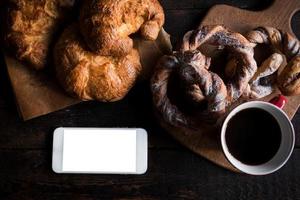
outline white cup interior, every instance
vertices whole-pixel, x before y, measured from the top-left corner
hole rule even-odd
[[[230,112],[230,113],[226,118],[222,126],[221,133],[221,142],[223,151],[225,155],[231,164],[241,171],[248,174],[255,175],[265,175],[276,171],[282,167],[286,163],[290,156],[292,152],[294,147],[295,139],[294,128],[286,114],[280,109],[272,104],[266,102],[258,101],[252,101],[240,105]],[[229,151],[226,142],[225,137],[227,126],[229,121],[234,115],[243,110],[248,108],[259,108],[264,110],[268,112],[274,116],[278,123],[281,129],[281,143],[279,148],[277,152],[272,159],[267,162],[263,164],[257,165],[248,165],[241,162],[234,157]]]

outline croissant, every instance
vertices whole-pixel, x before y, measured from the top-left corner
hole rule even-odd
[[[130,35],[139,31],[144,38],[148,40],[154,40],[157,38],[158,34],[164,23],[164,13],[160,3],[156,0],[118,0],[114,1],[110,0],[85,0],[81,9],[80,16],[80,29],[89,48],[95,52],[102,55],[114,55],[118,56],[125,55],[130,52],[133,46],[133,42]]]
[[[102,56],[90,51],[80,34],[78,24],[73,24],[64,31],[56,45],[55,44],[54,55],[57,78],[66,91],[72,95],[84,100],[95,100],[107,102],[116,101],[123,98],[134,84],[137,77],[141,70],[140,58],[137,50],[133,49],[129,52],[129,54],[122,57],[106,56]]]
[[[13,52],[16,56],[18,60],[23,61],[31,67],[35,69],[41,69],[45,67],[47,60],[50,45],[55,34],[66,13],[68,13],[74,4],[74,0],[9,0],[8,7],[7,18],[6,22],[8,23],[6,27],[5,41],[7,45]]]

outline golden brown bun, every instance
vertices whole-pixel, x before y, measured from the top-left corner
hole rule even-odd
[[[101,101],[115,101],[123,98],[134,84],[137,77],[141,70],[141,66],[138,52],[134,49],[131,50],[129,54],[123,57],[101,56],[90,51],[89,50],[79,32],[78,24],[73,24],[66,29],[63,33],[55,47],[54,54],[57,77],[61,84],[67,92],[83,100],[91,100],[93,99]]]
[[[80,16],[80,28],[86,42],[92,51],[102,55],[125,55],[130,52],[133,46],[133,41],[129,36],[134,33],[138,32],[140,30],[141,35],[146,39],[150,40],[154,40],[157,38],[158,34],[164,23],[164,13],[160,3],[156,0],[85,0],[81,9]]]
[[[288,64],[284,69],[283,72],[279,75],[278,80],[278,85],[282,93],[285,95],[291,96],[296,95],[300,95],[300,54],[299,56],[295,56]]]
[[[18,60],[26,62],[34,69],[43,69],[46,63],[50,45],[53,37],[63,16],[67,10],[65,9],[72,7],[74,3],[74,0],[10,0],[8,5],[7,20],[8,25],[5,37],[6,42],[9,48],[11,48]]]

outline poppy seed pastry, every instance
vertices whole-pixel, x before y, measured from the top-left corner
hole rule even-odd
[[[56,45],[54,51],[54,55],[56,70],[56,74],[59,81],[65,90],[70,94],[82,100],[96,100],[106,102],[116,101],[122,99],[128,92],[134,84],[141,70],[140,58],[137,50],[133,49],[128,53],[130,54],[120,57],[98,55],[90,51],[83,39],[77,24],[72,24],[64,31]]]
[[[226,85],[228,94],[227,97],[227,104],[230,104],[240,98],[240,97],[244,92],[247,88],[248,83],[252,78],[257,70],[257,66],[256,62],[254,58],[254,51],[251,43],[242,35],[240,33],[234,32],[221,25],[208,25],[197,28],[198,29],[187,32],[184,36],[181,51],[187,51],[199,49],[204,43],[207,43],[216,46],[221,46],[227,48],[230,52],[235,58],[239,64],[238,69],[233,71],[232,76],[230,80]]]
[[[249,83],[249,87],[245,93],[251,98],[256,98],[258,99],[266,96],[270,94],[276,90],[277,86],[276,81],[277,77],[277,73],[280,68],[280,67],[284,65],[285,61],[284,55],[278,53],[274,53],[265,60],[263,62],[257,71],[252,79]]]
[[[227,92],[226,86],[221,78],[216,74],[207,70],[207,65],[210,65],[210,59],[206,57],[197,50],[191,50],[193,51],[178,52],[174,52],[173,55],[166,55],[161,58],[157,65],[151,81],[151,86],[153,97],[153,101],[155,106],[167,122],[175,126],[193,126],[195,120],[184,114],[178,107],[178,106],[172,103],[168,96],[169,82],[172,73],[177,73],[180,77],[179,81],[183,81],[192,86],[199,86],[191,92],[195,94],[190,95],[192,99],[195,96],[199,96],[198,92],[200,93],[201,99],[205,99],[208,103],[207,111],[210,115],[219,116],[225,112]]]
[[[252,43],[253,47],[255,47],[260,44],[265,44],[271,47],[272,51],[271,55],[265,60],[263,62],[259,67],[252,80],[248,83],[248,88],[245,92],[245,95],[251,98],[261,98],[266,96],[270,94],[275,91],[278,87],[284,95],[295,95],[300,94],[300,90],[297,89],[300,83],[298,74],[299,66],[299,59],[294,57],[299,57],[300,53],[300,44],[297,38],[293,37],[290,33],[282,31],[276,28],[272,27],[265,26],[256,28],[247,33],[246,38]]]
[[[284,69],[280,75],[278,77],[278,84],[280,89],[283,94],[289,96],[300,95],[300,54],[299,56],[295,56],[288,64]]]
[[[257,66],[253,56],[254,56],[253,48],[248,40],[240,34],[229,30],[223,26],[219,25],[207,25],[186,33],[183,39],[180,51],[174,51],[172,55],[166,55],[160,59],[155,69],[151,80],[151,84],[154,106],[164,121],[173,126],[178,127],[185,127],[194,129],[197,125],[199,120],[204,120],[210,123],[214,123],[226,112],[226,108],[236,101],[243,93],[257,69]],[[226,85],[219,75],[210,70],[211,58],[203,54],[199,49],[204,43],[208,43],[212,45],[223,46],[229,49],[241,64],[233,75],[233,77]],[[187,86],[188,92],[179,95],[186,96],[197,104],[205,103],[204,109],[197,109],[196,114],[191,115],[182,110],[181,105],[172,100],[171,86],[178,90],[180,82]],[[176,85],[170,84],[172,79],[172,74],[177,74]],[[185,106],[190,106],[185,103]]]

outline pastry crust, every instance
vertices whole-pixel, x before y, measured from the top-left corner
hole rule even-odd
[[[289,96],[300,95],[300,56],[295,56],[288,64],[279,76],[278,79],[278,85],[280,89],[283,94]]]
[[[230,31],[227,28],[220,25],[201,26],[199,29],[187,32],[184,37],[182,46],[180,51],[185,51],[199,49],[199,47],[205,43],[221,46],[228,48],[232,53],[239,64],[237,70],[230,70],[235,73],[233,73],[231,78],[228,84],[226,85],[228,94],[227,97],[227,104],[230,104],[238,99],[244,92],[247,88],[248,83],[254,75],[257,69],[257,65],[254,59],[254,53],[253,48],[251,44],[245,37],[238,33]]]
[[[287,57],[287,60],[293,59],[292,58],[297,55],[300,55],[300,44],[299,40],[291,35],[290,33],[281,31],[279,29],[272,27],[265,26],[263,27],[259,27],[249,32],[246,36],[247,39],[252,43],[253,43],[254,48],[257,44],[262,44],[262,43],[271,45],[272,46],[274,51],[278,53],[279,52],[283,54]]]
[[[258,69],[251,81],[250,81],[248,90],[245,93],[247,97],[258,99],[266,96],[270,94],[276,90],[277,88],[277,83],[276,85],[277,79],[277,72],[281,66],[285,64],[285,60],[284,55],[278,53],[274,53],[264,61]]]
[[[193,127],[199,119],[199,117],[211,120],[216,120],[226,111],[226,107],[235,101],[241,96],[257,69],[256,63],[253,57],[253,48],[248,40],[240,34],[232,32],[224,27],[217,25],[212,26],[203,26],[196,30],[191,31],[185,34],[180,51],[176,52],[169,56],[165,56],[159,61],[152,77],[151,84],[154,105],[165,121],[174,126],[181,127]],[[218,75],[209,70],[211,59],[200,52],[199,47],[206,42],[210,44],[224,46],[230,49],[242,65],[236,70],[231,81],[226,85]],[[172,72],[177,73],[180,77],[179,81],[184,82],[189,89],[187,96],[197,103],[204,101],[208,102],[205,110],[200,111],[196,118],[185,114],[180,110],[178,106],[171,102],[168,95],[168,83]]]
[[[7,23],[5,38],[6,43],[16,56],[18,60],[26,62],[31,67],[35,69],[41,69],[45,67],[47,60],[50,45],[52,42],[53,37],[57,30],[65,14],[74,4],[74,0],[9,0],[7,16]]]
[[[210,64],[210,60],[197,50],[193,50],[193,51],[177,52],[169,56],[166,55],[161,58],[157,65],[151,81],[151,89],[152,89],[154,105],[161,114],[165,121],[175,126],[180,126],[191,127],[195,125],[200,116],[194,117],[188,116],[181,111],[176,105],[172,103],[168,96],[168,83],[172,73],[177,73],[180,78],[179,80],[184,82],[192,87],[197,86],[189,96],[194,99],[201,100],[207,101],[207,109],[202,112],[201,118],[207,118],[209,114],[209,119],[217,118],[225,112],[227,93],[226,87],[222,79],[216,74],[207,70],[207,68]]]
[[[140,30],[141,35],[148,40],[154,40],[157,38],[158,34],[164,23],[164,13],[160,3],[156,0],[85,0],[81,9],[80,16],[80,28],[86,42],[92,51],[102,55],[110,55],[119,56],[128,54],[131,50],[133,46],[133,41],[129,36],[134,33],[138,32]]]
[[[132,49],[128,55],[122,57],[106,56],[101,56],[90,51],[79,32],[79,28],[77,24],[73,24],[66,29],[63,33],[55,47],[54,54],[57,78],[66,91],[72,95],[84,100],[95,100],[107,102],[116,101],[123,98],[128,92],[134,84],[141,70],[140,58],[137,50]]]
[[[171,102],[168,96],[168,86],[171,75],[178,67],[178,59],[174,56],[170,56],[164,55],[158,62],[151,80],[151,87],[153,98],[154,105],[159,112],[159,113],[163,118],[166,122],[175,126],[190,126],[191,124],[190,119],[182,112],[180,110],[176,105]]]
[[[300,53],[300,45],[299,40],[286,32],[281,31],[273,27],[258,27],[247,34],[246,38],[252,43],[254,48],[258,44],[264,43],[265,44],[269,44],[272,48],[274,53],[270,55],[270,57],[266,59],[260,67],[259,67],[254,79],[250,84],[247,93],[250,94],[249,97],[256,98],[261,98],[275,91],[278,86],[281,91],[284,95],[296,95],[300,94],[300,75],[299,77],[300,63],[299,57]],[[258,80],[262,78],[265,79],[264,84],[261,84]]]

